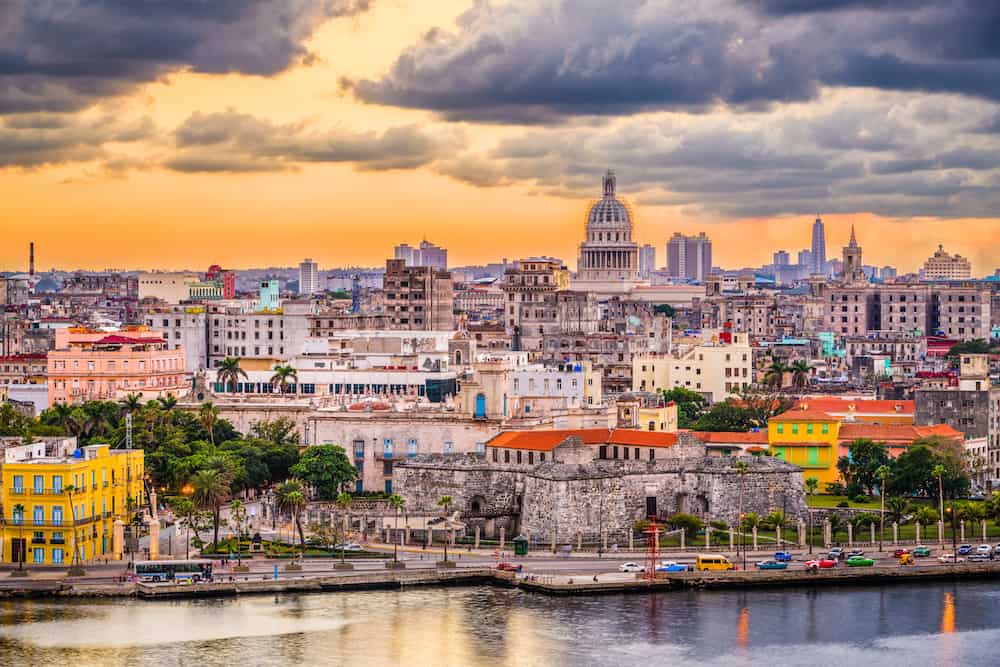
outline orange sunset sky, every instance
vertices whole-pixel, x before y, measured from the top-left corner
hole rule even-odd
[[[664,244],[672,233],[705,231],[713,240],[715,264],[726,267],[767,264],[775,250],[808,248],[813,216],[823,214],[830,257],[838,256],[854,224],[867,262],[913,272],[938,245],[972,258],[974,275],[991,274],[1000,264],[997,134],[969,124],[1000,119],[995,98],[958,90],[904,89],[821,72],[804,89],[743,105],[724,98],[739,81],[698,104],[678,103],[659,93],[604,108],[573,90],[565,103],[528,90],[523,80],[541,78],[550,48],[558,87],[575,66],[594,86],[594,100],[608,100],[603,70],[618,67],[659,33],[677,36],[700,17],[666,16],[667,2],[621,2],[621,21],[574,23],[601,3],[394,0],[347,3],[353,6],[336,16],[310,15],[292,39],[302,52],[264,73],[238,65],[205,67],[202,54],[174,58],[154,73],[129,78],[69,109],[0,107],[0,272],[26,269],[28,241],[35,241],[38,269],[173,268],[291,266],[310,256],[323,267],[382,264],[396,243],[427,239],[448,248],[453,266],[546,253],[575,265],[587,201],[598,194],[604,168],[617,169],[619,190],[634,203],[638,241],[656,245],[658,265],[664,264]],[[771,39],[760,18],[735,7],[729,17],[749,32],[726,43],[754,54],[753,39]],[[538,21],[575,22],[532,45]],[[637,80],[612,91],[648,85],[678,91],[681,85]],[[478,88],[498,101],[455,100]],[[793,17],[795,29],[807,33],[810,17]],[[687,58],[690,67],[711,59],[701,53]],[[725,70],[736,79],[743,59]],[[527,52],[526,65],[505,62]],[[487,60],[475,61],[477,49],[490,51]]]

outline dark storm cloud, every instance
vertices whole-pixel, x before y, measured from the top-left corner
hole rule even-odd
[[[87,119],[45,114],[33,114],[0,121],[0,168],[11,167],[27,168],[104,159],[113,159],[106,148],[106,144],[135,142],[151,138],[155,133],[155,127],[148,117],[125,122],[110,115]]]
[[[308,123],[279,124],[247,114],[230,111],[209,114],[195,113],[173,132],[177,149],[164,163],[167,168],[183,172],[243,172],[282,171],[296,168],[303,163],[350,163],[362,170],[413,169],[454,154],[463,141],[460,133],[452,129],[435,130],[411,125],[390,128],[381,133],[340,130],[316,130]]]
[[[704,0],[698,3],[628,0],[611,5],[603,0],[535,0],[501,5],[494,0],[481,0],[461,18],[456,31],[435,30],[403,52],[382,79],[346,80],[343,84],[365,102],[437,111],[449,119],[515,123],[551,123],[570,116],[631,114],[651,110],[709,111],[721,104],[744,110],[759,110],[776,103],[814,99],[823,86],[863,86],[892,90],[957,93],[994,100],[1000,98],[1000,2],[973,0],[883,2],[779,0],[744,3],[733,0]]]
[[[371,0],[3,0],[0,4],[0,114],[39,111],[75,111],[89,106],[99,99],[127,92],[137,85],[181,69],[210,73],[238,72],[269,77],[308,55],[303,43],[320,23],[331,17],[360,13],[368,8]]]

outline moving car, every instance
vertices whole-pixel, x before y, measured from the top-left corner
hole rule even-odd
[[[961,555],[967,555],[972,552],[972,545],[968,544],[959,545],[958,552]]]
[[[954,554],[950,552],[946,552],[939,556],[938,559],[941,563],[965,562],[965,558],[961,556],[955,558]]]
[[[662,561],[656,568],[656,572],[684,572],[689,570],[689,566],[685,564],[681,564],[674,561]]]
[[[343,543],[334,546],[334,551],[363,551],[362,547],[356,543]]]
[[[764,560],[756,563],[756,567],[761,570],[782,570],[787,569],[788,563],[775,560]]]
[[[915,562],[912,554],[908,553],[904,553],[903,555],[899,557],[899,561],[900,565],[914,565]]]
[[[919,545],[914,548],[912,552],[913,556],[918,557],[929,557],[931,554],[931,549],[923,545]]]
[[[837,567],[838,562],[836,559],[828,558],[821,558],[815,560],[807,561],[805,564],[806,568],[820,568],[825,569]]]
[[[774,553],[774,560],[780,562],[786,563],[792,561],[792,553],[785,551],[779,551]]]
[[[846,556],[848,560],[853,557],[857,557],[864,556],[865,552],[860,549],[855,549],[848,552]]]
[[[911,553],[909,549],[903,548],[896,548],[893,553],[893,557],[900,558],[905,555]]]
[[[725,556],[717,554],[706,554],[704,555],[698,555],[696,559],[695,569],[699,571],[716,570],[726,571],[736,569],[732,562],[728,560]]]
[[[865,557],[861,555],[857,555],[848,558],[845,564],[849,567],[869,567],[874,566],[875,562],[873,559]]]
[[[619,572],[632,573],[641,573],[645,572],[645,567],[637,563],[633,562],[627,562],[622,564],[619,568]]]
[[[987,544],[980,544],[976,549],[976,553],[982,555],[988,556],[993,551],[991,546]]]
[[[522,564],[517,564],[502,562],[497,565],[497,569],[503,571],[517,572],[521,572],[523,568]]]
[[[984,554],[978,553],[972,553],[968,558],[968,562],[985,562],[989,560],[989,556]]]
[[[828,556],[830,559],[839,560],[843,560],[845,557],[845,552],[843,548],[839,547],[835,547],[830,549]]]

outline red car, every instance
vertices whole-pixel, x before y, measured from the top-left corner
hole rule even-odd
[[[837,560],[826,558],[820,558],[822,559],[807,561],[804,566],[809,569],[823,568],[821,569],[835,568],[837,565]]]
[[[522,565],[518,564],[517,565],[510,563],[502,562],[497,565],[497,570],[516,572],[522,572]]]
[[[910,553],[910,550],[905,548],[897,548],[893,553],[893,557],[899,558],[905,555]]]

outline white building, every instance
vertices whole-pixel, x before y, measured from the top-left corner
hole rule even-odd
[[[140,300],[148,298],[155,298],[172,304],[176,304],[190,299],[190,286],[201,281],[201,277],[195,273],[179,272],[151,272],[149,273],[140,273],[138,277],[138,296]]]
[[[305,258],[299,265],[299,286],[298,293],[304,295],[309,295],[320,291],[318,264],[309,258]]]
[[[408,267],[430,267],[442,270],[447,270],[447,249],[424,240],[415,248],[404,243],[394,247],[394,258],[403,260]]]
[[[952,255],[943,250],[943,246],[939,245],[937,251],[929,258],[925,262],[921,271],[921,276],[928,280],[966,280],[972,277],[972,265],[968,259],[957,254]]]
[[[654,245],[646,244],[639,248],[639,258],[640,276],[647,281],[651,276],[652,272],[656,270],[656,249]]]
[[[732,344],[721,343],[714,337],[689,346],[677,345],[677,355],[644,354],[633,357],[633,391],[654,392],[681,387],[701,394],[713,404],[737,395],[753,383],[753,357],[747,334],[732,334]]]
[[[628,201],[616,195],[616,176],[610,169],[603,178],[603,197],[591,205],[586,220],[585,240],[580,244],[576,275],[572,282],[572,290],[607,295],[624,294],[641,282],[638,245],[633,238],[633,214]]]

